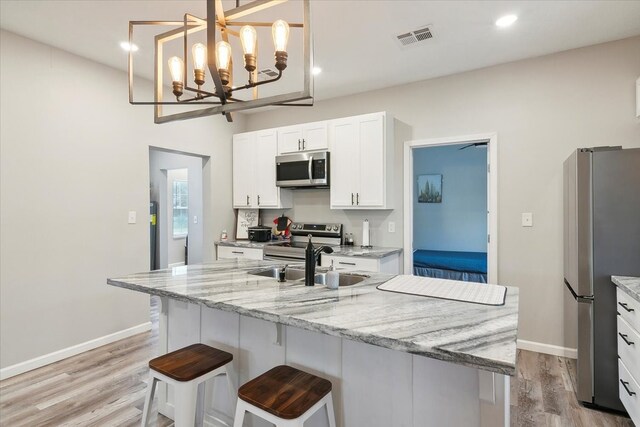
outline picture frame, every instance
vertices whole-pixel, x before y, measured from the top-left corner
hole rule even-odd
[[[419,175],[417,181],[417,195],[418,203],[442,203],[442,180],[443,182],[442,174],[425,174],[423,175]]]
[[[253,226],[257,226],[259,222],[259,209],[238,209],[236,215],[236,229],[235,236],[236,240],[248,240],[248,228]]]

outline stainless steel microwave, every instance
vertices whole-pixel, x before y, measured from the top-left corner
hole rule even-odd
[[[322,188],[329,188],[329,162],[330,156],[328,151],[316,151],[314,152],[295,153],[276,156],[276,184],[278,187],[301,188],[307,188],[311,187]]]

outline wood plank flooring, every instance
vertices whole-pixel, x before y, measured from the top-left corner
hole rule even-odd
[[[158,301],[154,296],[151,300],[152,330],[96,349],[0,382],[0,426],[138,426],[140,422],[148,371],[148,361],[155,356],[154,350],[158,332]],[[584,408],[577,403],[574,392],[575,376],[575,360],[526,351],[518,351],[518,375],[511,382],[511,426],[526,427],[548,426],[553,427],[634,427],[628,418]],[[152,426],[172,426],[172,421],[154,411]]]

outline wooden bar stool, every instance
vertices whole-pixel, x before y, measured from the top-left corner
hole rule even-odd
[[[234,427],[242,427],[246,410],[279,427],[302,427],[305,420],[306,420],[325,405],[330,427],[336,426],[332,397],[332,385],[330,381],[286,365],[281,365],[270,370],[241,386],[238,392],[238,397],[234,422]]]
[[[150,380],[147,390],[142,418],[142,426],[147,426],[150,409],[153,399],[157,382],[162,381],[172,386],[174,390],[174,419],[176,427],[193,427],[195,422],[198,391],[199,385],[212,378],[219,375],[226,375],[231,399],[236,395],[235,389],[226,366],[233,359],[233,355],[224,351],[202,344],[194,344],[153,359],[149,362],[150,374]]]

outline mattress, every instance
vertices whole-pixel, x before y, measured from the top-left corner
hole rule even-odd
[[[487,252],[468,252],[446,251],[424,250],[415,250],[413,254],[413,259],[414,267],[431,268],[455,271],[487,274]]]

